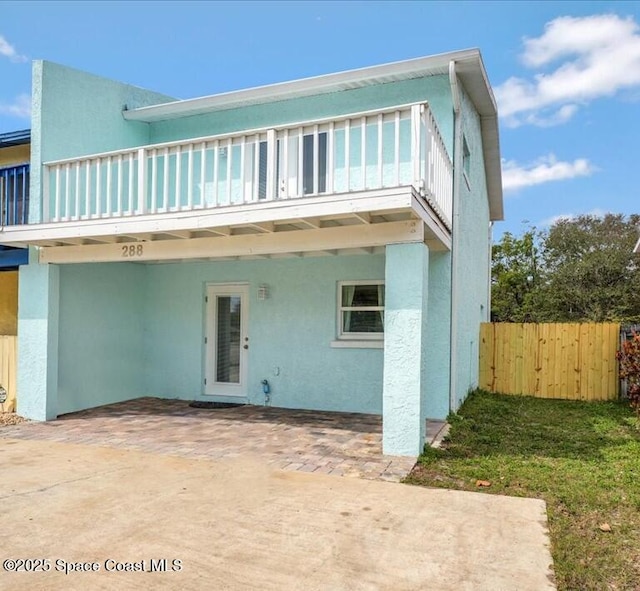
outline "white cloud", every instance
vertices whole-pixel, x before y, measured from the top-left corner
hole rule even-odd
[[[571,213],[555,215],[540,221],[537,225],[537,227],[549,227],[560,221],[566,220],[567,221],[574,219],[580,215],[585,215],[603,218],[609,212],[598,208],[596,208],[589,211],[579,214],[575,213]]]
[[[27,57],[23,55],[18,53],[14,46],[9,43],[6,38],[0,35],[0,55],[9,58],[13,62],[19,63],[28,61]]]
[[[523,40],[524,51],[521,57],[525,66],[538,70],[531,79],[512,77],[497,87],[495,91],[500,113],[507,125],[513,127],[524,124],[547,126],[565,123],[577,112],[578,106],[598,98],[615,95],[620,90],[640,87],[640,25],[632,18],[623,18],[614,14],[604,14],[585,17],[560,17],[548,23],[541,37]]]
[[[21,118],[29,119],[31,116],[31,97],[27,94],[22,94],[17,96],[15,100],[11,103],[0,103],[0,114]]]
[[[577,159],[572,162],[558,161],[552,153],[529,165],[523,166],[514,161],[502,161],[502,171],[503,190],[508,191],[514,191],[527,187],[555,181],[566,180],[577,177],[591,175],[595,169],[587,159]]]
[[[561,107],[555,112],[548,114],[541,114],[538,112],[532,112],[523,117],[522,121],[515,120],[511,125],[512,127],[516,127],[523,123],[531,124],[541,127],[552,127],[566,122],[578,111],[578,105],[569,104]]]

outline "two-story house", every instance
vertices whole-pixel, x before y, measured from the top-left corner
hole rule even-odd
[[[443,419],[477,385],[479,324],[489,316],[491,222],[503,217],[500,159],[496,106],[479,51],[468,50],[192,99],[176,99],[45,62],[34,63],[30,215],[28,226],[5,226],[0,233],[1,243],[30,247],[30,263],[20,268],[18,412],[39,421],[72,411],[143,396],[265,404],[267,388],[271,405],[282,407],[382,414],[384,453],[415,456],[423,448],[426,418]]]

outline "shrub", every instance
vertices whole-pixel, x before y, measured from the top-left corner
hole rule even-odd
[[[631,338],[623,342],[620,351],[616,354],[620,364],[620,378],[626,380],[627,384],[627,395],[631,406],[640,418],[640,333],[633,332]]]

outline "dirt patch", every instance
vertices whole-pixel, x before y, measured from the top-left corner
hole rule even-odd
[[[3,426],[16,425],[26,422],[28,420],[14,413],[0,413],[0,427]]]

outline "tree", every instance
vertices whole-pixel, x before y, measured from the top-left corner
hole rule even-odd
[[[500,242],[494,245],[492,249],[492,320],[500,322],[521,322],[534,321],[535,312],[534,297],[540,283],[539,268],[539,235],[534,228],[530,228],[521,238],[516,237],[509,233],[505,233]]]
[[[523,322],[576,322],[583,321],[600,322],[607,321],[640,322],[640,255],[631,252],[637,240],[640,215],[632,215],[625,219],[623,215],[608,214],[602,217],[585,215],[558,221],[546,231],[540,232],[530,229],[520,239],[506,233],[493,249],[492,293],[492,317],[498,321]]]
[[[600,322],[609,321],[640,322],[640,281],[639,256],[632,251],[636,242],[640,216],[634,214],[625,220],[623,215],[608,214],[603,217],[585,216],[558,221],[549,230],[544,239],[544,268],[545,280],[541,287],[539,318],[551,322],[585,321]]]

